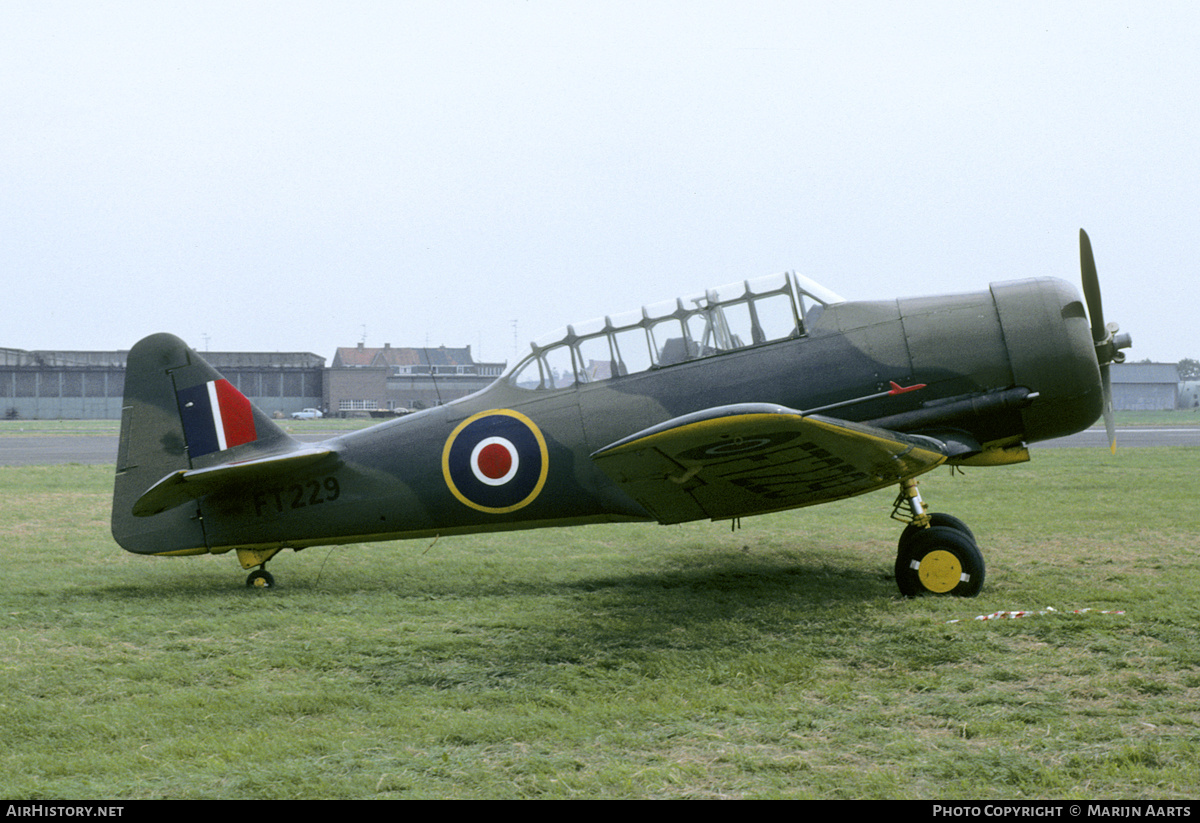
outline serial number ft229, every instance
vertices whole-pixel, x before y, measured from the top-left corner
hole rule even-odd
[[[296,483],[289,486],[255,492],[253,496],[255,512],[257,516],[282,513],[286,510],[294,510],[337,500],[340,496],[340,486],[336,477],[330,476],[321,479],[316,479],[301,483]]]

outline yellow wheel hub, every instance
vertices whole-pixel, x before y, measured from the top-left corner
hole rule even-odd
[[[927,554],[921,559],[918,570],[918,578],[926,590],[937,593],[949,592],[959,584],[963,573],[962,565],[958,558],[951,552],[943,550],[936,550]]]

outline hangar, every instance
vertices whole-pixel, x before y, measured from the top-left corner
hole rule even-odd
[[[0,347],[0,409],[5,419],[121,419],[127,351],[30,351]],[[324,399],[325,359],[310,353],[269,353],[207,352],[203,355],[244,394],[267,413],[285,416],[307,407],[321,407]]]
[[[1168,363],[1145,363],[1111,364],[1111,375],[1113,390],[1113,406],[1116,411],[1172,410],[1179,407],[1181,381],[1177,365]]]

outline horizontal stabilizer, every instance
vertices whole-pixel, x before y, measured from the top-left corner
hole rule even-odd
[[[325,462],[336,463],[337,453],[325,448],[303,448],[295,451],[195,469],[177,471],[165,476],[143,494],[133,505],[132,514],[138,518],[155,515],[204,496],[218,489],[234,485],[250,483],[289,472],[307,469]]]
[[[845,498],[882,488],[929,470],[947,460],[947,445],[932,438],[897,432],[767,404],[737,404],[682,416],[615,442],[591,455],[599,467],[662,523],[675,523],[704,518],[722,519],[793,508]]]

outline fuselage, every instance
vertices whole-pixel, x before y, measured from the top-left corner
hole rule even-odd
[[[619,353],[618,333],[602,329],[581,340],[573,332],[558,347],[541,350],[487,388],[464,399],[326,441],[339,460],[318,472],[211,494],[199,503],[209,549],[291,547],[594,522],[651,519],[645,510],[600,472],[589,455],[613,442],[682,415],[735,403],[763,403],[825,414],[903,432],[959,439],[963,462],[1000,463],[1026,459],[1025,444],[1075,432],[1093,423],[1100,414],[1103,390],[1083,304],[1072,286],[1056,279],[1039,279],[994,284],[987,290],[959,295],[874,302],[837,302],[809,311],[784,338],[754,342],[747,332],[732,345],[690,343],[676,348],[688,354],[678,362],[656,362],[631,370]],[[604,370],[583,358],[584,346],[613,353]],[[545,377],[537,384],[522,378],[540,369]],[[921,389],[889,394],[890,385]]]

